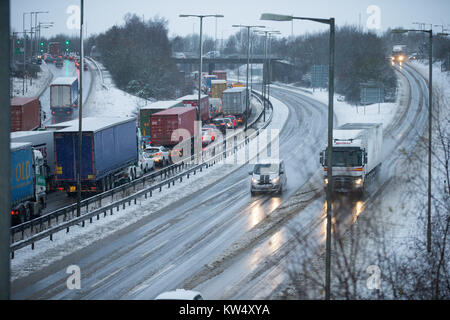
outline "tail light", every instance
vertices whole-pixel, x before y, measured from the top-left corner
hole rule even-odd
[[[61,191],[65,190],[61,187],[57,188],[57,190]]]
[[[56,114],[55,113],[55,111],[52,111],[52,115]]]
[[[161,156],[162,154],[163,153],[160,152],[156,153],[157,156]]]
[[[65,113],[69,114],[72,112],[68,111]]]
[[[91,187],[92,192],[93,191],[97,190],[97,188],[95,187]]]

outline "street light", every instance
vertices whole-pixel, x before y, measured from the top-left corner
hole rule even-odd
[[[269,43],[270,41],[270,35],[275,34],[280,34],[282,33],[276,30],[269,31],[269,30],[265,31],[263,30],[259,31],[258,29],[257,33],[261,35],[265,35],[264,48],[264,60],[262,88],[262,93],[264,100],[264,107],[263,112],[264,120],[265,122],[266,110],[266,100],[270,100],[269,91],[266,87],[268,85],[270,90],[270,76],[268,80],[269,70],[270,68],[268,62],[267,64],[268,48],[268,43],[267,45],[268,37],[269,35]],[[266,98],[266,94],[267,94],[267,98]]]
[[[261,20],[281,21],[306,20],[327,24],[330,26],[329,53],[329,88],[328,117],[328,134],[327,165],[327,178],[330,183],[327,184],[327,221],[326,244],[326,268],[325,291],[325,299],[330,300],[331,259],[331,234],[332,212],[331,196],[332,194],[332,157],[333,135],[333,109],[334,87],[334,68],[335,20],[334,18],[327,19],[323,19],[303,17],[295,17],[291,15],[283,15],[267,13],[261,15]]]
[[[38,18],[38,14],[43,14],[43,13],[47,14],[50,12],[48,11],[37,11],[39,12],[34,12],[35,16],[35,29],[36,31],[38,27],[37,18]],[[37,43],[38,43],[37,40],[37,33],[35,33],[35,46],[36,52],[38,48]]]
[[[202,73],[203,55],[202,34],[202,28],[203,18],[210,17],[221,18],[225,16],[217,14],[211,15],[196,15],[184,14],[180,14],[179,17],[182,18],[192,17],[196,17],[200,19],[200,39],[199,43],[200,49],[200,62],[199,69],[198,90],[198,96],[197,117],[197,122],[201,122],[200,110],[201,104],[201,87]],[[198,133],[200,132],[198,129]],[[209,110],[208,113],[209,115]]]
[[[431,162],[432,140],[432,105],[433,101],[432,98],[433,94],[432,87],[432,62],[433,48],[432,44],[433,38],[433,33],[431,27],[429,30],[407,29],[395,29],[390,32],[397,34],[402,34],[410,32],[423,32],[429,34],[429,96],[429,112],[428,116],[429,124],[428,122],[429,129],[428,136],[429,134],[428,151],[428,196],[427,219],[427,251],[431,253]]]
[[[248,125],[249,107],[249,102],[250,102],[248,82],[249,75],[250,45],[250,29],[253,28],[265,28],[265,26],[251,25],[232,25],[232,27],[245,28],[247,28],[248,41],[247,50],[247,57],[246,88],[246,106],[245,127],[245,132],[247,132]]]

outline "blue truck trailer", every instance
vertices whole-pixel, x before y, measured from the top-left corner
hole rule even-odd
[[[44,159],[40,151],[34,150],[31,143],[11,143],[11,216],[13,225],[27,221],[34,217],[39,216],[46,205],[46,188]]]
[[[83,118],[82,129],[82,151],[81,174],[81,193],[96,193],[106,191],[137,177],[136,167],[138,169],[138,142],[136,118],[101,118],[90,117]],[[54,138],[56,177],[57,190],[66,191],[69,195],[77,193],[78,151],[78,123],[54,132]]]

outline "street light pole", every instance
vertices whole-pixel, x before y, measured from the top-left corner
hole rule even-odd
[[[327,176],[328,180],[327,189],[327,212],[326,249],[326,261],[325,284],[325,299],[328,300],[331,298],[331,232],[332,224],[332,204],[331,197],[333,189],[332,186],[332,164],[333,128],[333,110],[334,88],[334,72],[335,50],[335,18],[324,19],[301,17],[297,17],[286,15],[282,15],[267,13],[261,14],[261,20],[284,21],[292,21],[293,19],[313,21],[329,25],[330,27],[329,54],[329,83],[328,120],[328,137],[327,160]]]
[[[203,18],[207,17],[211,17],[220,18],[225,16],[217,14],[213,15],[192,15],[180,14],[179,17],[195,17],[200,18],[200,41],[199,46],[200,46],[199,50],[200,56],[199,74],[198,85],[198,96],[197,115],[197,119],[198,123],[201,123],[202,119],[201,118],[200,112],[201,104],[201,87],[202,73],[203,55],[202,34],[202,28]],[[198,134],[198,138],[201,133],[200,130],[196,130]],[[209,110],[208,113],[209,115]]]
[[[79,80],[80,80],[79,84],[78,113],[79,122],[78,137],[78,152],[77,187],[77,217],[81,216],[81,181],[82,177],[81,175],[82,165],[81,160],[82,162],[82,123],[83,89],[82,80],[83,82],[84,59],[83,36],[84,14],[84,0],[80,0],[80,57]]]
[[[429,34],[429,81],[428,85],[429,91],[429,96],[428,121],[428,174],[427,211],[427,252],[431,252],[431,191],[431,169],[432,135],[432,118],[433,96],[432,82],[433,76],[432,64],[433,46],[433,35],[432,24],[430,24],[431,28],[429,30],[407,29],[396,29],[392,30],[392,33],[399,33],[401,34],[409,32],[423,32]]]
[[[255,28],[265,28],[265,26],[251,25],[232,25],[232,27],[245,28],[243,27],[247,28],[247,37],[248,41],[247,46],[247,57],[246,88],[246,105],[245,126],[245,132],[247,132],[248,126],[249,106],[250,101],[249,82],[248,83],[249,78],[249,74],[250,54],[250,29]]]

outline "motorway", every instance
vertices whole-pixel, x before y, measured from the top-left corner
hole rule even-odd
[[[218,264],[206,268],[220,253],[234,245],[254,227],[266,222],[277,209],[299,190],[310,191],[308,182],[320,175],[319,152],[325,145],[327,129],[327,107],[305,95],[282,89],[273,89],[270,93],[286,105],[289,111],[289,117],[280,135],[280,155],[285,161],[288,180],[288,190],[280,196],[262,195],[251,197],[249,190],[249,165],[245,165],[215,184],[201,190],[194,195],[187,197],[152,215],[53,264],[24,278],[15,280],[12,284],[12,299],[152,299],[162,292],[182,287],[200,290],[207,299],[249,299],[270,296],[280,283],[267,286],[270,281],[283,273],[282,260],[264,265],[280,255],[287,258],[291,249],[289,232],[286,226],[281,225],[274,227],[264,238],[244,245],[245,249]],[[405,66],[404,73],[411,86],[411,103],[400,123],[385,132],[384,151],[384,164],[378,183],[368,190],[368,195],[363,201],[353,202],[341,212],[337,212],[343,227],[347,228],[356,221],[354,217],[364,213],[365,202],[373,200],[379,187],[392,176],[399,153],[399,149],[415,143],[418,139],[417,132],[426,128],[426,84],[409,68]],[[305,207],[292,215],[292,222],[300,221],[303,232],[323,233],[324,204],[325,200],[324,194],[320,191],[321,185],[316,183],[319,194]],[[82,273],[82,286],[80,290],[67,290],[66,285],[68,265],[79,265]]]
[[[72,120],[78,118],[78,110],[70,116],[64,117],[52,117],[50,109],[50,87],[48,87],[43,93],[40,97],[41,102],[43,111],[45,112],[47,117],[43,125],[54,124],[66,121]],[[62,68],[58,68],[52,63],[47,64],[51,73],[53,74],[53,81],[59,77],[78,77],[79,70],[75,66],[74,61],[64,60],[64,64]],[[83,72],[83,103],[85,103],[88,98],[92,79],[90,70]]]

